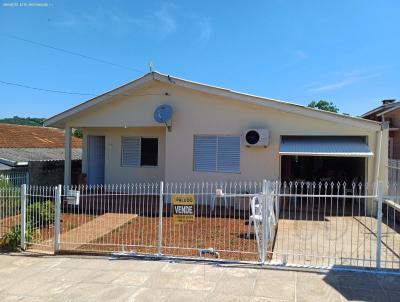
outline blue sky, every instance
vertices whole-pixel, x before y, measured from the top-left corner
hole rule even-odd
[[[400,1],[351,0],[339,1],[291,1],[287,0],[249,1],[121,1],[33,1],[25,3],[48,3],[48,7],[9,7],[10,1],[0,0],[0,80],[46,89],[95,94],[99,94],[136,78],[148,71],[149,62],[153,62],[156,70],[180,77],[240,91],[306,105],[313,100],[325,99],[334,102],[342,112],[358,115],[376,106],[385,98],[400,98],[400,18]],[[1,117],[18,115],[23,116],[48,117],[90,98],[83,95],[71,95],[38,91],[0,84]],[[122,68],[98,62],[18,40],[14,36],[35,41],[129,67]]]

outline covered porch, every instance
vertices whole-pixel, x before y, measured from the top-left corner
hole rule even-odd
[[[164,179],[165,171],[165,143],[166,129],[163,125],[158,127],[83,127],[82,174],[79,184],[97,185],[133,183],[144,182],[158,182]],[[65,127],[65,158],[64,185],[71,185],[71,152],[72,127]]]

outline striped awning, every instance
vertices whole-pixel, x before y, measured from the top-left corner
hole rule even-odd
[[[349,157],[368,157],[374,155],[369,148],[364,137],[354,136],[283,136],[281,140],[280,149],[280,155],[287,155],[310,156],[326,156]]]

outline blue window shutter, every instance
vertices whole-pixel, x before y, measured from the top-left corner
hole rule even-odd
[[[132,166],[136,167],[140,166],[141,143],[141,141],[140,137],[122,137],[122,148],[121,165],[124,166]]]
[[[216,164],[217,158],[216,160],[217,146],[217,136],[194,136],[194,171],[201,171],[216,172]]]
[[[218,136],[217,151],[217,172],[240,172],[240,146],[241,142],[239,136]]]

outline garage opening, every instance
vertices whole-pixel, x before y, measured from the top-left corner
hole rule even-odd
[[[323,182],[328,181],[352,183],[365,182],[366,171],[366,162],[365,158],[356,157],[352,158],[348,157],[337,157],[303,156],[282,156],[281,161],[281,179],[284,181],[310,181]]]
[[[366,169],[368,157],[373,155],[369,148],[365,137],[359,136],[329,136],[325,137],[317,136],[283,136],[281,139],[280,151],[281,159],[281,181],[308,181],[323,182],[328,181],[352,183],[365,182],[367,173]]]

